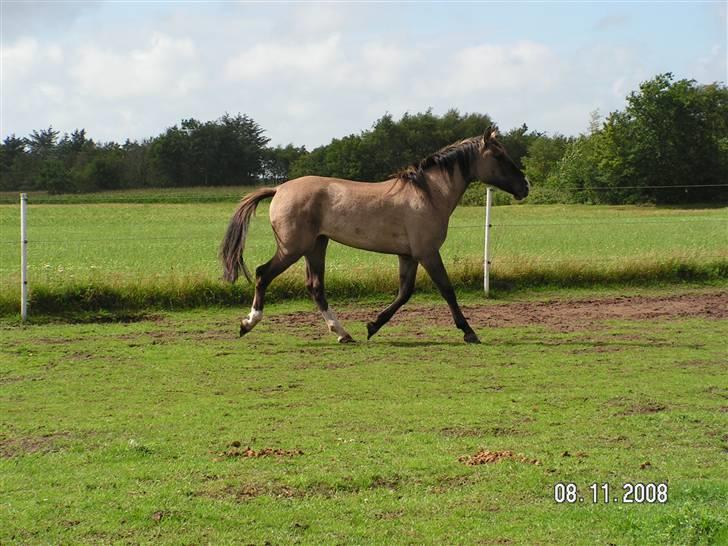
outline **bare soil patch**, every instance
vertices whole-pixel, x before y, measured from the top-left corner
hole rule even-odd
[[[458,460],[465,465],[472,466],[484,464],[494,464],[507,459],[528,464],[540,465],[541,463],[536,459],[529,458],[522,454],[514,454],[511,450],[498,451],[482,450],[473,455],[467,455],[461,456]]]
[[[556,331],[567,332],[589,328],[603,321],[612,320],[663,320],[685,318],[728,319],[728,291],[654,296],[630,296],[606,298],[550,300],[463,306],[463,311],[473,327],[514,327],[528,325],[540,325]],[[451,326],[452,320],[444,302],[432,305],[406,306],[399,310],[392,320],[393,324],[412,323],[433,326]],[[312,312],[297,312],[267,317],[271,323],[293,328],[323,326],[320,316],[312,308]],[[342,321],[371,321],[383,308],[368,306],[363,309],[342,309],[338,314]]]
[[[505,436],[518,435],[522,433],[517,429],[512,427],[502,427],[498,426],[487,428],[453,426],[440,429],[440,434],[446,437],[459,438],[464,437],[497,436]]]
[[[621,405],[625,405],[625,409],[617,414],[620,415],[641,415],[657,413],[664,411],[668,409],[666,405],[656,401],[651,400],[643,401],[633,401],[626,404],[624,399],[620,398],[614,401],[614,402]]]
[[[241,443],[238,441],[234,441],[227,450],[219,453],[218,455],[222,457],[233,458],[239,457],[246,458],[253,458],[268,457],[285,458],[303,455],[303,451],[299,449],[288,450],[277,448],[264,448],[257,450],[255,450],[249,447],[241,447]]]
[[[70,437],[70,433],[64,432],[59,432],[36,436],[25,436],[13,438],[4,438],[0,439],[0,457],[9,458],[21,456],[36,453],[49,453],[58,450],[57,444],[58,440]]]

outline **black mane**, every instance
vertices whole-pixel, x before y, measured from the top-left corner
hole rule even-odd
[[[478,148],[482,137],[472,137],[449,145],[426,157],[418,163],[414,163],[394,175],[400,181],[411,184],[427,192],[424,174],[428,169],[435,167],[445,170],[452,176],[455,166],[459,167],[462,173],[467,176],[470,172],[471,163],[474,153]]]

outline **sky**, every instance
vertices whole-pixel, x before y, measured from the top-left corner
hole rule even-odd
[[[83,127],[95,141],[139,140],[155,136],[184,119],[213,120],[226,113],[245,113],[260,124],[273,145],[292,143],[310,148],[368,128],[386,112],[396,117],[429,109],[440,115],[451,109],[489,114],[504,131],[524,123],[534,130],[574,135],[587,130],[591,112],[598,110],[603,115],[625,106],[625,96],[643,81],[665,71],[703,83],[728,81],[726,1],[700,2],[347,2],[329,3],[173,2],[129,1],[41,2],[0,0],[0,137],[19,136],[50,126],[65,133]]]

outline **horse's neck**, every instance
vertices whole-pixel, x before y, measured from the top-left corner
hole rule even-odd
[[[452,213],[466,190],[469,182],[469,176],[463,174],[457,165],[453,170],[452,176],[446,169],[433,169],[429,177],[428,184],[435,200],[440,205],[447,211],[448,216]]]

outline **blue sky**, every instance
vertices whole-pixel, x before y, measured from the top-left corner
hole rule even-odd
[[[186,117],[214,119],[226,112],[248,114],[265,128],[273,144],[297,143],[311,147],[368,127],[386,111],[396,116],[429,108],[440,114],[451,108],[488,113],[505,129],[524,123],[535,129],[574,135],[586,129],[591,111],[598,109],[604,114],[624,106],[624,96],[646,79],[666,71],[704,83],[726,80],[726,2],[603,2],[335,3],[155,2],[2,2],[0,137],[25,134],[49,125],[66,132],[82,126],[97,140],[139,139],[153,136]]]

